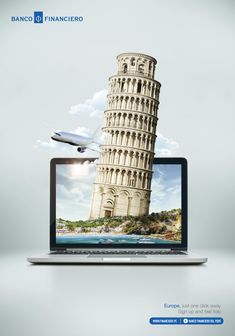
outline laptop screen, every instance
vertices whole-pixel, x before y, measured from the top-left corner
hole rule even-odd
[[[127,245],[150,246],[176,244],[182,244],[182,165],[178,162],[162,163],[155,160],[151,172],[147,174],[145,170],[139,171],[125,169],[125,167],[116,170],[100,164],[97,159],[81,160],[65,162],[55,165],[55,182],[56,190],[55,194],[56,236],[56,244],[65,245],[84,244],[113,245]]]

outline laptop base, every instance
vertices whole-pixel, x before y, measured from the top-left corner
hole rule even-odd
[[[112,255],[100,254],[94,255],[64,254],[54,254],[49,253],[44,255],[33,257],[27,258],[28,262],[35,264],[201,264],[207,262],[207,258],[194,255],[190,253],[186,254],[170,255],[127,255]]]

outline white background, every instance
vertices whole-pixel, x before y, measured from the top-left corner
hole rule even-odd
[[[147,321],[150,315],[160,313],[163,301],[216,301],[225,305],[226,329],[190,329],[191,335],[221,335],[231,336],[233,319],[229,312],[232,308],[231,299],[233,294],[230,270],[230,259],[219,257],[220,250],[234,247],[235,158],[234,154],[235,132],[235,50],[234,43],[235,21],[235,2],[231,0],[180,0],[110,1],[106,0],[92,1],[12,1],[0,1],[0,66],[1,120],[0,125],[1,185],[1,250],[23,252],[23,259],[4,262],[3,293],[3,335],[32,335],[35,329],[35,335],[111,335],[150,335],[189,334],[189,330],[173,329],[150,330]],[[130,51],[146,53],[158,59],[156,78],[161,84],[158,132],[176,141],[180,145],[178,154],[187,157],[189,164],[189,243],[192,248],[217,248],[217,254],[213,254],[207,266],[199,268],[106,268],[28,268],[24,260],[29,250],[48,249],[49,199],[49,159],[55,156],[77,156],[77,152],[62,153],[57,147],[44,149],[37,145],[37,140],[48,142],[54,129],[73,130],[79,127],[86,127],[93,131],[100,119],[84,113],[76,116],[69,114],[70,106],[83,103],[95,93],[107,88],[109,76],[116,73],[116,56],[120,53]],[[34,10],[43,10],[46,15],[84,15],[84,23],[59,23],[38,25],[29,23],[14,23],[9,20],[12,15],[32,15]]]

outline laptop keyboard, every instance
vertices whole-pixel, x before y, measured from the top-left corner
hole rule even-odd
[[[107,255],[184,255],[188,253],[182,251],[166,250],[116,250],[105,250],[101,249],[103,250],[79,250],[59,251],[50,252],[53,254],[67,254],[72,255],[70,254],[83,255],[100,255],[98,254]]]

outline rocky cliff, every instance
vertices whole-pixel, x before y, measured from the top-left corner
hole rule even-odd
[[[61,218],[57,220],[57,229],[69,232],[84,233],[105,234],[109,233],[110,234],[142,235],[171,240],[181,240],[181,209],[173,209],[168,211],[162,211],[158,213],[152,213],[148,215],[134,217],[134,216],[119,217],[101,218],[93,220],[81,221],[76,221],[72,222]]]

